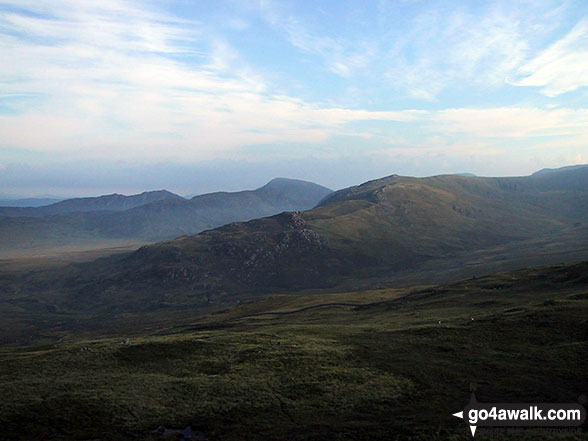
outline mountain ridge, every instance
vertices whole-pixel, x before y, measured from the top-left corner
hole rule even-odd
[[[260,217],[273,215],[283,211],[311,209],[326,195],[332,191],[328,188],[309,182],[282,178],[281,180],[273,181],[255,190],[247,190],[239,192],[219,192],[200,195],[188,200],[176,195],[136,206],[127,210],[74,212],[37,217],[0,217],[0,249],[23,248],[31,249],[90,242],[98,242],[103,239],[113,240],[133,240],[147,242],[170,239],[179,236],[196,233],[236,221],[245,221]],[[118,200],[117,195],[108,195],[108,201]],[[167,196],[167,192],[159,195]]]

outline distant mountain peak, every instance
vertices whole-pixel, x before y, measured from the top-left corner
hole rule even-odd
[[[143,195],[155,195],[160,194],[169,195],[178,196],[178,195],[169,191],[164,189],[159,189],[161,190],[156,190],[146,191],[140,194]]]
[[[274,183],[282,182],[295,181],[301,181],[297,179],[296,179],[281,177],[277,177],[272,179],[265,185],[268,185]]]
[[[318,184],[311,182],[297,179],[278,177],[273,179],[255,191],[266,192],[278,192],[280,193],[285,192],[290,193],[294,192],[296,194],[309,192],[313,194],[317,193],[321,193],[321,198],[332,192],[332,190]]]
[[[262,187],[261,188],[267,187],[271,187],[287,185],[305,184],[309,184],[319,186],[319,185],[311,182],[297,179],[281,177],[276,177],[271,180]]]

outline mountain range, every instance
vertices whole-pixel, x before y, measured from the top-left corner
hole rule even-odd
[[[588,258],[588,166],[523,177],[491,178],[444,175],[425,178],[416,178],[393,175],[332,193],[321,200],[317,207],[306,211],[286,212],[269,217],[227,225],[200,233],[142,247],[133,253],[115,256],[57,271],[35,274],[25,279],[4,280],[1,284],[4,298],[26,290],[39,301],[38,293],[64,310],[93,311],[138,311],[170,306],[209,306],[241,301],[275,292],[373,284],[385,280],[387,285],[408,280],[414,285],[441,281],[443,277],[456,278],[538,264]],[[273,184],[257,192],[281,193]],[[207,198],[201,198],[200,203],[208,207]]]
[[[131,196],[115,194],[93,198],[80,198],[67,200],[37,208],[0,207],[0,251],[21,250],[25,249],[36,250],[68,245],[97,244],[107,241],[111,242],[132,240],[145,243],[195,233],[231,222],[242,221],[275,214],[289,210],[304,210],[312,208],[332,191],[317,184],[293,179],[277,178],[257,190],[234,192],[220,192],[201,195],[188,200],[165,190],[148,192]]]

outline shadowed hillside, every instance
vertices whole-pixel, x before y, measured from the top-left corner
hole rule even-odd
[[[577,225],[585,221],[588,210],[588,167],[582,170],[581,179],[562,173],[561,179],[517,178],[473,178],[450,175],[422,179],[393,176],[334,193],[326,198],[313,210],[233,225],[194,236],[146,247],[129,257],[121,267],[128,265],[162,270],[155,279],[174,285],[186,284],[194,289],[214,292],[283,289],[329,285],[350,276],[357,278],[414,268],[421,263],[434,259],[444,258],[449,260],[457,255],[499,246],[507,246],[572,230],[585,245],[588,237],[582,237],[583,229]]]

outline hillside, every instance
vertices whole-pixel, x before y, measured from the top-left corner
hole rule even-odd
[[[196,196],[187,201],[165,201],[140,207],[120,214],[115,217],[113,234],[121,234],[127,236],[135,235],[150,240],[158,240],[190,234],[217,227],[231,222],[246,221],[257,218],[274,215],[286,211],[309,210],[332,191],[314,183],[291,179],[277,178],[258,189],[238,192],[219,192]],[[126,227],[127,231],[121,230]]]
[[[524,242],[571,231],[586,246],[588,237],[583,235],[588,209],[588,168],[584,168],[581,182],[565,173],[559,179],[515,178],[473,178],[450,175],[419,179],[393,176],[334,193],[323,200],[316,209],[300,213],[287,214],[224,227],[198,235],[145,247],[129,257],[120,267],[121,272],[128,268],[153,271],[157,269],[157,283],[188,286],[194,289],[212,291],[231,291],[233,283],[241,291],[251,290],[322,286],[335,283],[347,276],[359,277],[382,274],[413,268],[432,259],[450,259],[457,256],[495,247],[523,246]],[[140,277],[150,278],[147,272]]]
[[[84,439],[161,441],[180,438],[186,427],[198,440],[348,440],[451,441],[472,439],[468,427],[450,414],[463,408],[469,399],[471,383],[477,384],[477,398],[483,402],[575,402],[588,388],[585,365],[588,356],[587,305],[588,262],[501,273],[442,286],[324,294],[274,296],[199,318],[185,316],[182,323],[167,310],[158,313],[159,326],[141,330],[128,326],[139,323],[145,315],[103,316],[101,327],[88,333],[75,322],[67,329],[57,322],[57,330],[48,331],[42,344],[2,347],[0,353],[0,423],[3,440],[59,440]],[[475,438],[498,440],[550,440],[553,435],[521,431],[501,434],[480,426]],[[586,422],[580,433],[560,439],[586,440]]]
[[[408,260],[419,260],[499,245],[545,236],[585,223],[588,212],[588,167],[578,170],[551,175],[516,178],[476,178],[448,175],[420,179],[396,176],[389,177],[331,194],[314,210],[305,214],[304,218],[316,233],[330,241],[331,245],[345,253],[361,254],[377,261],[400,265]]]
[[[117,204],[110,196],[100,199],[100,207],[120,207],[115,211],[100,211],[68,213],[50,216],[34,217],[0,217],[0,251],[52,248],[57,246],[107,243],[111,245],[117,241],[151,242],[199,232],[232,222],[273,215],[288,210],[305,210],[313,207],[332,191],[313,183],[290,179],[278,178],[256,190],[229,193],[221,192],[202,195],[187,200],[175,195],[163,198],[154,202],[139,204],[140,199],[125,200],[127,204],[132,202],[139,205],[123,211],[121,200]],[[72,200],[70,207],[80,206],[82,200]],[[94,207],[98,206],[98,201],[94,201]]]
[[[51,303],[64,311],[145,311],[173,305],[203,308],[231,304],[271,293],[316,288],[340,289],[388,285],[400,285],[447,282],[458,278],[529,266],[588,258],[588,226],[586,222],[588,208],[588,168],[539,177],[503,178],[478,178],[447,175],[424,178],[390,176],[331,194],[314,209],[303,212],[285,213],[244,223],[234,223],[201,233],[143,247],[135,252],[72,267],[66,270],[33,274],[26,278],[5,279],[0,285],[5,296],[27,291],[29,298]]]

